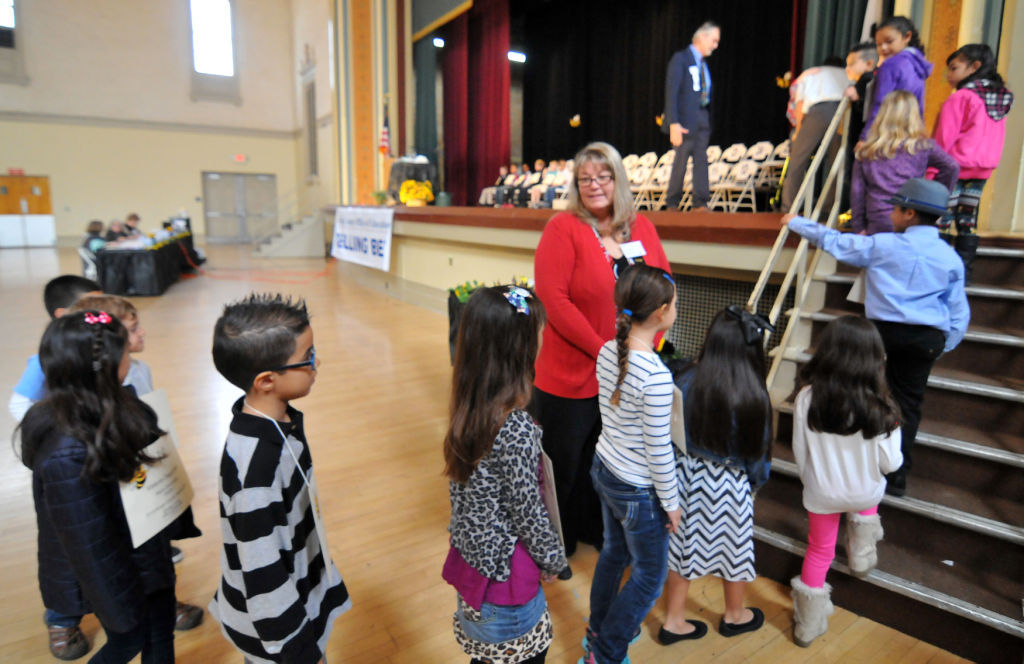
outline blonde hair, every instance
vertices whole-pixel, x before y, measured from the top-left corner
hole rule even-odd
[[[925,131],[918,102],[913,94],[904,90],[894,90],[885,96],[863,145],[854,153],[857,159],[863,161],[893,158],[899,151],[904,150],[912,155],[921,150],[929,149],[933,144]]]
[[[123,323],[127,320],[138,317],[137,309],[128,299],[116,295],[86,295],[78,299],[66,312],[71,313],[82,311],[104,311],[110,314]]]
[[[612,235],[621,234],[628,238],[636,215],[633,205],[633,200],[629,182],[620,154],[612,145],[602,142],[593,142],[584,147],[574,158],[573,181],[569,191],[567,210],[596,229],[597,220],[592,213],[583,206],[580,196],[577,179],[584,164],[593,163],[605,167],[613,173],[614,189],[612,199]]]

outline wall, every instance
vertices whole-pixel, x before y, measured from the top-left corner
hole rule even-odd
[[[95,218],[107,222],[133,211],[141,214],[144,228],[153,229],[162,220],[184,209],[193,220],[193,230],[200,235],[206,234],[200,198],[202,194],[201,174],[202,170],[276,174],[279,194],[295,189],[294,164],[294,139],[290,133],[262,135],[182,128],[130,126],[118,122],[107,124],[59,121],[0,120],[1,169],[14,166],[23,168],[27,174],[49,176],[58,237],[78,237],[83,235],[86,222]],[[230,156],[237,153],[248,154],[249,160],[244,164],[235,163]]]
[[[19,3],[18,41],[24,46],[27,85],[0,84],[0,169],[19,167],[28,173],[51,176],[58,236],[79,236],[85,221],[93,217],[108,220],[134,210],[152,224],[184,207],[192,215],[196,232],[203,233],[200,175],[202,170],[272,173],[277,176],[279,197],[296,197],[298,118],[294,96],[297,67],[292,35],[292,3],[278,0],[236,0],[236,66],[239,76],[241,104],[191,100],[191,31],[188,0],[164,0],[156,2],[24,0]],[[235,164],[232,154],[247,154],[248,163]],[[327,163],[334,159],[330,150],[325,150]]]

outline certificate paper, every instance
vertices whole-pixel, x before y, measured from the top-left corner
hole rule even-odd
[[[683,396],[681,391],[676,385],[673,389],[673,401],[671,413],[670,426],[671,438],[676,447],[684,454],[686,453],[686,443],[684,417],[684,411]]]
[[[541,460],[543,476],[543,484],[542,499],[548,512],[549,517],[564,548],[564,538],[560,523],[560,514],[557,500],[555,480],[553,469],[553,465],[548,455],[542,449],[541,454]]]
[[[165,528],[187,509],[193,499],[193,490],[187,474],[178,454],[176,444],[177,438],[168,400],[164,389],[144,394],[140,399],[151,407],[157,414],[159,427],[168,433],[144,449],[150,457],[164,457],[152,464],[143,464],[132,480],[120,484],[122,504],[132,538],[132,546],[137,548]]]

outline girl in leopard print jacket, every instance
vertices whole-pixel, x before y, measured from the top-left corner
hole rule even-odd
[[[445,471],[450,480],[450,549],[442,575],[457,590],[457,610],[452,620],[457,642],[475,663],[518,664],[543,662],[552,639],[552,626],[540,580],[550,581],[567,566],[564,549],[543,502],[540,485],[541,431],[524,409],[529,400],[540,333],[545,318],[542,304],[531,292],[513,285],[479,289],[471,298],[461,318],[455,358],[450,426],[444,442]]]

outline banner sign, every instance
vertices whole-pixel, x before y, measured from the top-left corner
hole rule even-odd
[[[338,207],[336,211],[331,253],[337,259],[355,263],[389,272],[392,240],[394,209],[385,207]]]

